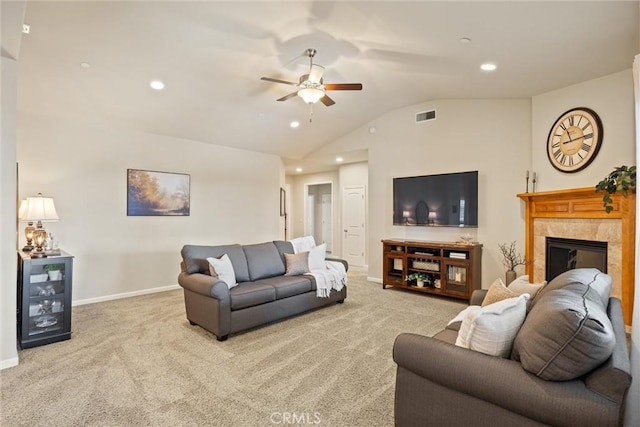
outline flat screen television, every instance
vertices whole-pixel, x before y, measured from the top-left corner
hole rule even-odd
[[[393,179],[393,225],[412,226],[478,227],[478,172],[474,171],[409,177],[399,177]]]

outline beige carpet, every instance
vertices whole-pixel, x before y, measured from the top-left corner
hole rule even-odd
[[[335,305],[234,336],[222,343],[199,327],[189,325],[185,318],[182,291],[172,291],[73,308],[72,340],[19,352],[20,366],[0,371],[1,405],[0,423],[3,427],[18,426],[262,426],[310,424],[321,426],[392,426],[395,373],[392,351],[393,341],[401,331],[431,335],[445,326],[448,320],[465,307],[465,302],[422,295],[400,290],[382,290],[380,284],[367,282],[364,272],[352,271],[349,275],[348,295],[344,304]]]

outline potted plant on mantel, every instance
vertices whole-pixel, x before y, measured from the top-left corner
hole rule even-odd
[[[505,285],[510,284],[517,276],[515,269],[517,266],[526,264],[526,260],[521,254],[517,252],[516,247],[516,242],[514,241],[509,244],[503,243],[499,244],[500,249],[504,258],[504,264],[507,269],[505,279]]]
[[[636,166],[621,166],[616,168],[595,186],[596,194],[604,190],[603,201],[603,206],[608,214],[613,210],[613,200],[610,196],[620,191],[623,197],[627,197],[629,191],[635,191],[636,183]]]

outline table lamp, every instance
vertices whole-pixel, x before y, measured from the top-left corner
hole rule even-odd
[[[33,242],[33,235],[35,228],[33,225],[33,221],[28,221],[24,231],[26,240],[26,245],[21,250],[25,252],[30,252],[34,249]],[[18,217],[21,221],[26,221],[26,217],[27,199],[22,199],[19,210]]]
[[[36,226],[33,232],[33,240],[35,248],[31,252],[31,257],[47,257],[43,247],[47,237],[47,233],[41,222],[54,222],[59,220],[54,203],[53,198],[47,197],[43,197],[41,192],[35,197],[29,197],[24,201],[25,205],[23,216],[20,218],[31,223],[36,222]],[[20,213],[24,209],[21,204]],[[25,236],[28,231],[25,228]]]

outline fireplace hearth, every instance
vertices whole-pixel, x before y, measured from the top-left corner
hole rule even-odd
[[[607,274],[607,242],[588,240],[548,237],[545,238],[546,245],[545,280],[549,282],[562,273],[569,270],[579,268],[595,268]]]

